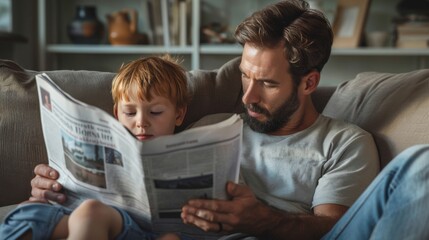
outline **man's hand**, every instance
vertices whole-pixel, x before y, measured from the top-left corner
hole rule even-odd
[[[259,235],[266,229],[266,224],[262,219],[264,215],[266,216],[270,209],[258,200],[249,188],[246,186],[228,182],[226,187],[227,193],[231,198],[231,200],[209,200],[197,199],[191,200],[183,207],[181,216],[184,223],[194,225],[205,231],[218,232],[241,232]]]
[[[65,202],[66,198],[64,194],[60,192],[63,186],[56,181],[59,177],[59,173],[54,169],[45,164],[40,164],[35,167],[34,172],[36,176],[31,180],[31,185],[32,187],[30,201],[45,202],[52,201],[56,202],[61,203]]]

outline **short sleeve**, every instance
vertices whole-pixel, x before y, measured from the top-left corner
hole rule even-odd
[[[333,147],[334,151],[331,158],[327,160],[322,169],[322,175],[318,182],[313,199],[312,207],[322,204],[337,204],[347,206],[351,206],[376,176],[379,172],[380,166],[377,149],[372,136],[363,130],[362,134],[357,135],[348,140],[340,146]],[[334,140],[332,147],[336,145]]]

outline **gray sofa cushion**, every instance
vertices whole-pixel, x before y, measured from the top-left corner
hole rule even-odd
[[[241,77],[241,73],[238,67],[240,62],[240,58],[236,58],[224,64],[219,70],[200,70],[188,72],[188,86],[192,98],[188,108],[188,112],[185,117],[183,125],[177,129],[182,130],[192,123],[209,114],[220,113],[238,113],[243,112],[243,107],[241,99],[242,94]]]
[[[323,111],[326,116],[342,119],[356,124],[373,134],[375,140],[380,154],[381,163],[384,167],[393,157],[406,148],[416,144],[429,143],[429,70],[425,69],[401,74],[378,73],[370,72],[358,74],[355,79],[343,83],[339,85]]]
[[[28,198],[30,194],[30,180],[32,176],[32,170],[30,166],[33,166],[42,159],[46,161],[46,156],[44,142],[39,140],[42,134],[39,117],[38,100],[35,86],[32,81],[32,74],[26,72],[13,62],[5,61],[0,63],[0,150],[0,188],[2,192],[0,199],[0,205],[16,203],[18,193],[20,199]]]

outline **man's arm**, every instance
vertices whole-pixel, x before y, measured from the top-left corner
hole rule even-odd
[[[34,172],[36,176],[31,180],[31,185],[32,187],[30,201],[37,201],[48,202],[48,200],[56,202],[61,203],[65,202],[66,198],[65,194],[59,192],[62,190],[62,185],[55,181],[59,178],[59,173],[54,169],[50,167],[46,164],[40,164],[35,167]]]
[[[182,219],[185,223],[194,225],[206,231],[216,232],[220,230],[219,224],[222,224],[222,230],[226,232],[240,232],[271,239],[319,239],[330,230],[342,215],[346,212],[348,208],[344,206],[332,204],[325,204],[314,207],[314,215],[306,214],[291,214],[270,207],[258,200],[247,186],[240,185],[232,183],[227,183],[227,191],[233,200],[191,200],[182,209]]]

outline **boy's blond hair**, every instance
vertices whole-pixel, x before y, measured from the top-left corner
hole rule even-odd
[[[189,101],[189,96],[187,88],[187,81],[185,71],[177,62],[178,61],[167,55],[164,56],[160,57],[155,56],[151,57],[141,58],[130,62],[120,68],[112,83],[112,95],[115,106],[121,100],[129,101],[131,96],[137,97],[143,100],[150,101],[155,94],[167,98],[178,108],[186,107]]]

